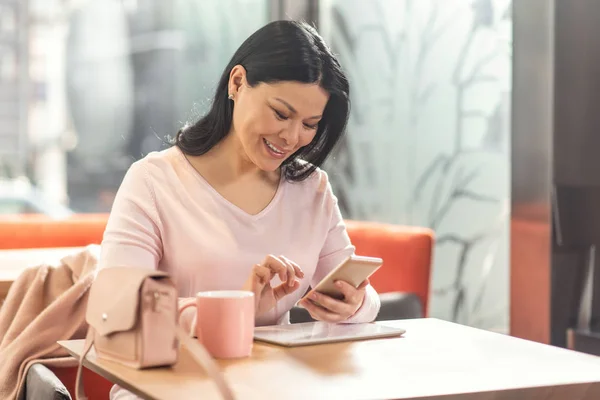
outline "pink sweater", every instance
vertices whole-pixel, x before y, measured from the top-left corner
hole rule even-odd
[[[248,214],[225,199],[194,169],[177,146],[163,151],[151,153],[131,166],[118,191],[108,222],[101,247],[100,266],[146,266],[168,272],[175,281],[181,297],[192,297],[199,291],[241,288],[248,277],[253,265],[262,261],[267,254],[284,255],[299,264],[305,275],[298,290],[282,299],[277,307],[256,321],[257,326],[289,322],[289,309],[293,307],[310,285],[315,285],[333,268],[354,252],[325,171],[318,170],[303,182],[294,183],[282,180],[272,201],[264,210],[255,215]],[[370,322],[375,318],[380,306],[378,294],[369,286],[363,305],[348,322]],[[277,276],[272,284],[280,284]]]

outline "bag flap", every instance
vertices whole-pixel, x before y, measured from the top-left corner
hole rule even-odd
[[[104,336],[114,332],[126,331],[133,328],[137,320],[141,286],[146,278],[168,278],[168,273],[145,268],[125,267],[111,267],[100,269],[90,289],[86,313],[86,322],[95,329],[98,334]]]

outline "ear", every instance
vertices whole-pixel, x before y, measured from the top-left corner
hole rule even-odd
[[[230,73],[228,87],[228,94],[233,94],[234,98],[242,87],[246,86],[246,71],[244,67],[240,65],[235,65],[232,69]]]

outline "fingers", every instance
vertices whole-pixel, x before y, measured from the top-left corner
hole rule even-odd
[[[362,282],[358,288],[353,287],[352,285],[344,281],[336,281],[335,284],[342,293],[343,293],[345,302],[354,305],[360,302],[364,296],[365,289],[368,284],[368,280]]]
[[[253,267],[253,274],[259,285],[261,286],[259,291],[263,290],[264,286],[269,285],[272,279],[275,275],[279,276],[282,283],[277,287],[273,289],[273,294],[277,300],[297,290],[301,286],[296,277],[303,278],[305,274],[300,267],[294,262],[283,256],[277,257],[269,254],[265,259],[262,264],[258,264]]]
[[[353,305],[346,302],[346,300],[342,301],[333,298],[327,295],[318,292],[314,292],[308,297],[317,303],[323,308],[335,314],[337,314],[344,318],[348,317],[353,314],[354,310]]]
[[[279,258],[272,255],[268,255],[263,262],[262,265],[272,270],[276,274],[277,274],[282,282],[290,281],[293,282],[295,275],[293,267],[289,265]]]
[[[281,256],[279,257],[293,267],[296,276],[300,278],[304,278],[304,273],[300,267],[299,266],[299,265],[285,257],[286,256]]]
[[[293,286],[296,281],[296,271],[294,267],[291,262],[284,257],[280,256],[279,259],[285,264],[287,271],[287,278],[288,278],[286,282],[289,287]]]
[[[285,296],[290,294],[294,292],[300,287],[300,283],[298,281],[294,281],[291,287],[288,283],[289,282],[285,282],[281,284],[273,289],[273,294],[276,300],[279,300]]]
[[[335,283],[344,296],[344,300],[338,300],[330,296],[316,292],[310,294],[309,299],[302,301],[300,304],[307,309],[313,318],[323,321],[332,322],[340,322],[346,320],[353,315],[361,306],[365,296],[366,291],[365,289],[369,282],[367,279],[357,288],[353,287],[352,285],[344,281],[336,281]]]
[[[323,308],[309,300],[303,300],[302,305],[309,313],[312,317],[316,320],[334,323],[343,321],[347,318],[343,316],[335,313],[334,313]]]
[[[263,286],[270,282],[273,276],[274,276],[272,270],[260,264],[256,264],[253,268],[253,273],[255,277],[259,284]]]
[[[263,262],[263,265],[272,270],[276,274],[278,275],[282,283],[287,282],[288,286],[293,287],[296,280],[296,276],[299,278],[303,278],[304,274],[300,267],[294,262],[290,260],[284,256],[277,257],[272,255],[268,255]]]

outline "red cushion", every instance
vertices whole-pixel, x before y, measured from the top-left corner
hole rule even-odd
[[[356,248],[357,255],[381,257],[385,263],[370,279],[372,285],[380,293],[399,291],[416,293],[422,301],[425,310],[427,310],[434,235],[430,229],[425,228],[394,225],[374,222],[352,221],[346,221],[348,232],[352,242]]]
[[[63,247],[75,247],[101,243],[107,220],[107,214],[81,214],[64,219],[57,220],[38,215],[0,218],[0,249],[40,248]]]
[[[111,382],[87,368],[83,368],[83,378],[84,388],[89,400],[108,400],[110,390],[113,385]],[[75,386],[77,367],[72,367],[70,368],[50,368],[63,383],[71,395],[72,398],[75,399]]]

